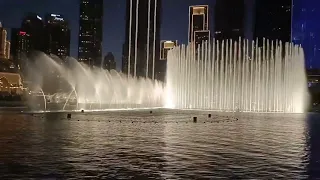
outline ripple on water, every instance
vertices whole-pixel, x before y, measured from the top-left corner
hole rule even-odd
[[[314,115],[307,119],[301,116],[287,115],[236,113],[212,113],[212,117],[208,119],[207,112],[183,111],[172,112],[161,111],[150,114],[146,111],[127,112],[87,113],[88,114],[75,113],[71,120],[67,120],[65,114],[61,113],[37,116],[8,114],[0,116],[0,179],[9,178],[76,178],[100,179],[105,178],[116,179],[143,178],[166,179],[205,179],[226,177],[231,178],[280,178],[293,179],[307,177],[312,178],[319,177],[315,170],[320,167],[318,147],[313,139],[319,138],[320,124],[313,122],[320,117]],[[198,116],[198,123],[192,123],[192,116]],[[238,117],[239,121],[231,121]]]

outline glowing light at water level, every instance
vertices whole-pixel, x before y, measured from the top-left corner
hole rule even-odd
[[[167,78],[167,95],[169,94],[170,98],[167,97],[167,105],[173,105],[177,108],[186,109],[210,109],[222,111],[263,112],[274,112],[303,113],[306,102],[307,88],[306,77],[304,67],[304,54],[302,48],[291,43],[284,44],[280,41],[275,41],[263,40],[262,47],[258,46],[258,41],[251,41],[239,39],[239,41],[228,40],[211,43],[204,42],[200,47],[195,48],[193,44],[177,47],[170,51],[168,55]]]

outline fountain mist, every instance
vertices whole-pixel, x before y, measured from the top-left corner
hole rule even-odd
[[[52,58],[44,54],[42,54],[36,57],[29,67],[29,77],[33,83],[36,83],[35,87],[41,87],[45,93],[48,100],[44,109],[51,110],[78,110],[82,109],[89,110],[119,109],[136,108],[147,108],[162,107],[164,98],[164,86],[162,82],[154,81],[144,78],[131,77],[113,70],[109,71],[98,68],[93,68],[79,62],[75,59],[71,58],[66,59],[68,63],[63,63],[61,59],[56,58]],[[32,105],[34,102],[30,102]]]
[[[167,89],[166,105],[167,107],[183,109],[208,109],[222,111],[263,112],[273,112],[302,113],[305,109],[307,92],[306,77],[304,66],[304,54],[302,48],[291,43],[284,44],[280,41],[271,41],[263,39],[261,48],[258,45],[258,41],[251,41],[239,39],[237,42],[232,40],[216,41],[213,44],[205,42],[200,46],[195,48],[193,44],[177,47],[170,51],[168,55],[167,78]]]

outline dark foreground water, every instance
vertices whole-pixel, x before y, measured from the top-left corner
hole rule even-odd
[[[213,113],[211,118],[207,117],[208,112],[173,111],[153,110],[152,114],[147,111],[136,111],[72,114],[72,119],[68,120],[65,113],[35,114],[0,114],[0,179],[134,179],[215,179],[224,177],[234,179],[267,179],[278,178],[291,179],[315,179],[320,178],[320,116],[315,114],[302,115],[264,114],[243,114]],[[198,123],[192,123],[192,116],[198,116]]]

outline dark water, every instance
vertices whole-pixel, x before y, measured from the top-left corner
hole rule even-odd
[[[32,115],[28,114],[0,114],[0,179],[134,179],[218,179],[223,177],[234,179],[282,179],[315,179],[320,178],[320,116],[315,114],[302,115],[264,114],[219,114],[213,113],[212,118],[207,117],[207,112],[199,112],[154,110],[152,114],[147,111],[137,111],[72,114],[72,119],[68,120],[65,113]],[[198,123],[192,123],[192,116],[198,116]]]

